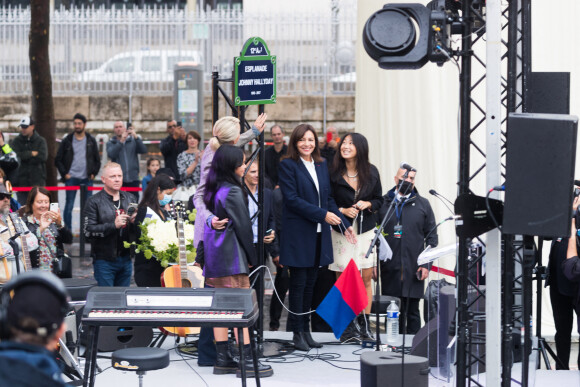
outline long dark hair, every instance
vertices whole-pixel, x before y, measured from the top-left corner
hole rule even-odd
[[[36,198],[36,197],[39,193],[43,194],[49,198],[49,201],[52,201],[52,198],[50,192],[43,187],[34,186],[30,191],[28,195],[26,203],[25,210],[24,210],[26,215],[30,215],[33,214],[33,204]]]
[[[363,197],[369,191],[373,189],[370,182],[371,176],[371,166],[368,155],[369,153],[369,148],[367,139],[362,134],[356,133],[347,133],[341,137],[334,160],[331,167],[331,181],[336,182],[347,172],[345,159],[341,156],[341,148],[345,139],[350,136],[353,144],[356,149],[356,165],[358,177],[358,181],[359,197]]]
[[[315,162],[321,162],[322,160],[319,149],[318,138],[316,132],[312,126],[308,124],[299,124],[292,132],[290,137],[289,142],[287,153],[284,158],[289,158],[295,161],[299,161],[300,155],[297,145],[298,141],[303,138],[308,131],[312,132],[314,136],[315,140],[315,147],[311,155],[311,156]]]
[[[177,188],[174,182],[168,175],[162,174],[157,174],[148,184],[141,201],[138,206],[140,208],[146,208],[148,207],[163,218],[161,211],[161,207],[159,204],[158,194],[158,190],[162,191]]]
[[[231,145],[224,144],[217,149],[213,158],[210,170],[208,174],[205,186],[204,198],[204,202],[207,208],[213,212],[215,209],[214,202],[215,196],[220,187],[224,183],[229,183],[242,189],[241,178],[235,174],[235,170],[243,164],[244,160],[244,154],[241,148]],[[247,200],[245,194],[243,199]]]

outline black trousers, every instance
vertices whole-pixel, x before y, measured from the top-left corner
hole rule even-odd
[[[313,294],[317,276],[320,258],[321,242],[321,235],[319,232],[317,240],[315,259],[312,267],[289,267],[289,274],[290,278],[289,285],[289,308],[291,312],[288,317],[288,329],[294,332],[310,332],[310,326],[311,310]]]
[[[416,334],[421,327],[421,322],[419,308],[419,303],[420,299],[415,298],[411,298],[401,297],[400,313],[399,322],[399,333],[403,335],[405,326],[406,324],[406,334]]]
[[[550,286],[550,296],[556,332],[555,337],[555,342],[557,355],[564,365],[567,371],[569,368],[571,345],[571,338],[573,326],[574,314],[574,307],[575,297],[563,295],[559,292],[556,286]],[[580,352],[578,358],[578,366],[580,370]],[[556,363],[556,369],[562,369],[560,368]]]

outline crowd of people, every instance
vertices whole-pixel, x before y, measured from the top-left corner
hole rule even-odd
[[[172,218],[167,206],[173,200],[184,200],[197,211],[193,243],[198,253],[198,265],[203,266],[206,287],[249,288],[251,271],[258,266],[258,235],[263,234],[265,250],[277,269],[274,285],[282,303],[274,296],[270,304],[270,329],[278,331],[286,292],[289,298],[289,314],[286,330],[293,332],[294,348],[304,351],[323,346],[312,338],[311,331],[329,331],[330,327],[319,316],[312,314],[352,258],[357,263],[370,303],[343,333],[341,342],[356,342],[374,338],[368,323],[372,297],[371,280],[377,278],[376,250],[370,258],[364,258],[380,220],[390,206],[394,214],[386,224],[386,238],[393,252],[393,259],[381,263],[382,294],[401,298],[405,306],[400,331],[415,334],[421,326],[418,307],[429,268],[417,266],[417,257],[425,245],[437,246],[434,216],[428,201],[420,195],[414,186],[416,171],[399,168],[394,178],[394,186],[384,194],[378,169],[370,162],[368,140],[359,133],[348,133],[339,138],[333,128],[329,130],[330,136],[321,144],[312,125],[300,124],[292,132],[286,145],[283,128],[276,124],[269,129],[273,144],[265,151],[264,201],[258,202],[259,169],[257,160],[250,161],[242,147],[258,137],[266,127],[266,114],[259,115],[249,131],[241,133],[239,119],[229,116],[215,122],[208,145],[200,150],[201,138],[197,132],[186,133],[179,122],[170,119],[167,124],[167,137],[159,144],[164,161],[154,158],[147,160],[147,176],[139,181],[139,155],[146,153],[147,149],[131,124],[118,121],[114,123],[114,136],[105,144],[110,160],[102,168],[95,138],[85,131],[86,117],[78,113],[73,118],[74,130],[60,143],[55,163],[65,186],[92,185],[99,171],[104,188],[88,198],[83,211],[84,227],[81,231],[90,243],[94,277],[100,286],[130,286],[133,278],[136,286],[161,287],[160,278],[164,269],[160,263],[126,245],[140,238],[139,226],[146,218],[164,220]],[[10,208],[24,205],[19,211],[29,232],[31,266],[53,272],[53,262],[64,254],[63,244],[71,242],[72,212],[76,191],[67,191],[63,214],[51,205],[51,195],[45,188],[46,141],[35,133],[33,120],[27,116],[19,124],[21,132],[9,145],[0,140],[0,163],[20,186],[29,184],[35,188],[12,204],[9,190],[0,188],[0,226],[5,226]],[[239,367],[230,354],[227,328],[202,329],[199,344],[199,365],[214,365],[214,373],[239,373]],[[258,363],[258,369],[248,360],[249,375],[271,376],[274,372],[270,366]],[[3,245],[19,258],[23,250],[9,244],[10,232],[1,231]],[[264,229],[259,233],[257,215],[260,206],[264,213]],[[143,187],[142,199],[122,187]],[[249,335],[245,334],[244,350],[250,360]],[[20,179],[23,172],[37,167],[44,173],[26,173],[26,179]]]

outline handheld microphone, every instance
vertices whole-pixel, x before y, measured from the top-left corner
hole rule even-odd
[[[408,171],[413,172],[417,172],[417,170],[407,163],[405,162],[401,162],[400,167],[402,169],[406,169]]]

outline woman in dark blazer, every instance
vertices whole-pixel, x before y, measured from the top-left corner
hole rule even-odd
[[[322,346],[311,338],[309,324],[309,314],[318,268],[333,262],[333,256],[330,231],[331,224],[342,230],[353,243],[355,238],[350,224],[340,212],[332,197],[328,169],[325,161],[320,156],[316,134],[311,125],[301,123],[292,132],[289,143],[287,156],[279,165],[279,183],[284,199],[282,222],[283,233],[281,237],[280,256],[280,264],[289,267],[290,276],[289,299],[290,308],[289,323],[294,333],[293,338],[295,349],[306,351],[312,348],[319,348]]]
[[[359,133],[350,133],[343,136],[339,142],[338,149],[331,168],[331,184],[334,198],[341,212],[353,225],[357,238],[357,244],[349,245],[344,237],[338,232],[332,232],[334,262],[329,266],[329,270],[335,271],[338,276],[344,271],[350,260],[354,259],[360,271],[366,289],[369,302],[366,308],[357,318],[359,332],[354,321],[349,325],[341,337],[341,341],[345,341],[353,337],[364,339],[373,338],[368,323],[368,316],[371,310],[372,300],[372,289],[371,285],[374,268],[376,264],[376,257],[373,253],[368,259],[364,258],[369,247],[375,235],[374,230],[377,223],[377,218],[376,214],[383,202],[381,182],[379,173],[376,167],[370,163],[368,157],[369,149],[367,139]]]
[[[243,191],[241,181],[245,168],[243,152],[241,148],[231,145],[222,145],[216,151],[207,177],[203,199],[207,209],[221,219],[227,220],[226,228],[217,230],[207,224],[204,225],[204,273],[206,285],[215,288],[249,288],[249,266],[256,266],[258,262],[253,242],[253,232],[247,202],[247,194]],[[228,328],[213,328],[217,355],[214,367],[214,374],[235,373],[239,365],[232,358],[228,349]],[[249,377],[255,377],[255,372],[251,355],[248,329],[244,327],[244,351],[246,368]],[[261,378],[271,376],[273,372],[271,367],[260,363],[257,368]]]

